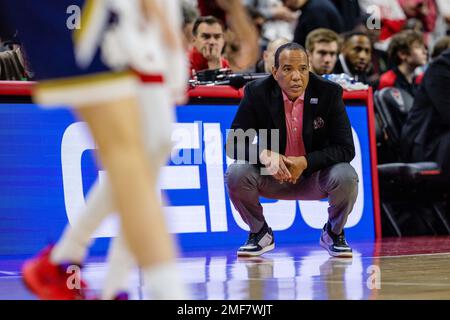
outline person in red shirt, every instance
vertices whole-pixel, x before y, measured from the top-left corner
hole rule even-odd
[[[394,63],[394,67],[381,75],[377,89],[380,90],[386,87],[395,87],[404,90],[414,97],[418,86],[418,80],[415,75],[415,71],[417,67],[424,66],[427,62],[427,51],[424,43],[422,34],[416,31],[410,30],[405,30],[392,37],[388,50],[389,59]]]
[[[192,75],[200,71],[208,69],[213,70],[213,69],[228,68],[230,67],[229,61],[222,56],[224,45],[225,47],[224,30],[224,26],[220,20],[212,16],[198,17],[193,25],[193,37],[194,35],[193,47],[189,52],[190,70]]]

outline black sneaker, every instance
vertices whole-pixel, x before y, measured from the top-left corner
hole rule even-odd
[[[275,248],[274,239],[273,233],[271,228],[269,228],[266,223],[261,230],[257,233],[250,233],[247,242],[242,246],[238,249],[237,254],[239,256],[258,256]]]
[[[324,225],[320,239],[320,245],[327,250],[330,255],[336,257],[352,257],[352,249],[348,245],[346,241],[344,231],[340,235],[336,235],[330,230],[330,226],[328,223]]]

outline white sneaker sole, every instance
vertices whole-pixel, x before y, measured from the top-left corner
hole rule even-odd
[[[351,252],[336,252],[329,250],[329,248],[327,244],[323,242],[322,237],[320,237],[320,243],[321,247],[323,247],[330,255],[334,257],[351,258],[353,257],[353,253]]]
[[[265,253],[274,249],[275,247],[275,243],[272,244],[262,249],[262,250],[254,252],[251,252],[237,251],[237,255],[241,257],[246,257],[259,256]]]

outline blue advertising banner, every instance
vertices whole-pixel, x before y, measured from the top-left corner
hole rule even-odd
[[[33,104],[0,104],[0,255],[33,254],[49,243],[57,240],[67,222],[73,221],[85,205],[86,193],[97,177],[102,181],[105,173],[96,167],[92,151],[96,147],[87,131],[86,126],[65,109],[43,110]],[[224,182],[224,173],[231,160],[226,157],[224,145],[226,135],[238,106],[228,105],[189,105],[177,107],[177,119],[172,136],[174,147],[170,162],[163,169],[159,184],[167,198],[166,215],[170,231],[177,234],[181,249],[239,246],[247,237],[247,227],[233,207],[227,194]],[[351,121],[357,154],[352,163],[360,178],[358,200],[347,222],[346,231],[348,241],[375,239],[374,215],[367,115],[366,106],[348,106],[347,110]],[[261,199],[267,221],[273,229],[278,244],[318,241],[320,231],[327,218],[327,201],[282,201]],[[98,239],[93,248],[94,253],[104,253],[110,237],[117,233],[117,217],[112,217],[105,222],[95,235]]]

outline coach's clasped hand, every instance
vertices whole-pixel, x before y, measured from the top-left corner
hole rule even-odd
[[[287,158],[291,164],[287,164],[287,165],[292,177],[291,178],[288,182],[295,184],[301,176],[304,170],[306,170],[307,166],[307,161],[305,157],[303,156],[298,157],[294,157],[290,156],[292,157],[287,157]]]
[[[298,180],[304,171],[307,167],[307,161],[304,156],[298,157],[287,157],[273,151],[267,150],[263,150],[260,155],[260,160],[263,165],[267,168],[269,174],[273,176],[277,180],[281,183],[287,182],[295,184]]]

